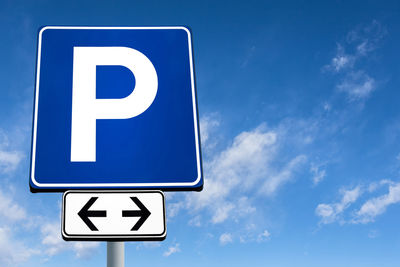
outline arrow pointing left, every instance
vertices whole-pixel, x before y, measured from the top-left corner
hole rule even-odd
[[[99,197],[91,197],[89,200],[78,213],[79,216],[85,223],[90,229],[92,231],[98,231],[97,227],[93,224],[89,218],[90,217],[106,217],[107,215],[106,211],[104,210],[99,211],[95,210],[91,210],[89,211],[90,208],[98,198]]]

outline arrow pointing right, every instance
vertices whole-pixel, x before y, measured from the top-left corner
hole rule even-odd
[[[140,210],[123,210],[122,213],[122,217],[140,217],[140,218],[136,223],[131,230],[132,231],[136,231],[140,229],[140,228],[150,215],[151,214],[150,212],[142,203],[137,197],[131,197],[132,201],[138,206]]]

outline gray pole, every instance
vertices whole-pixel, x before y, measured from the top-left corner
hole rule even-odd
[[[124,267],[124,242],[107,242],[107,267]]]

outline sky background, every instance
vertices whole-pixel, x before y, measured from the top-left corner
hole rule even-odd
[[[126,242],[126,266],[400,266],[400,111],[398,103],[400,80],[400,4],[393,1],[196,1],[33,1],[0,1],[0,266],[106,266],[106,247],[104,242],[66,242],[61,239],[60,224],[61,193],[30,194],[28,182],[37,41],[38,28],[47,25],[146,26],[188,25],[192,30],[205,179],[203,192],[166,193],[168,236],[164,242]]]

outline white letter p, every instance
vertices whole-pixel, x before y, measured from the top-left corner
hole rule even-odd
[[[158,81],[156,70],[150,60],[143,54],[135,49],[124,47],[74,47],[73,66],[73,82],[71,140],[71,162],[96,162],[96,119],[128,119],[139,115],[149,108],[154,100],[157,93]],[[96,99],[96,65],[106,65],[123,66],[129,69],[135,75],[135,86],[133,92],[127,97],[120,99]]]

